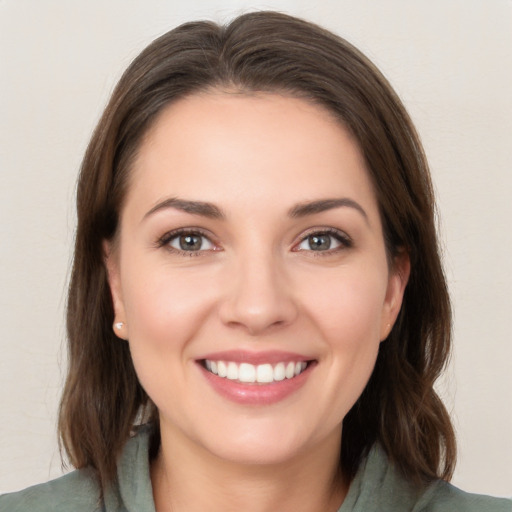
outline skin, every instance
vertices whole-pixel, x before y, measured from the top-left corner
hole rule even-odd
[[[399,311],[410,268],[406,254],[388,265],[376,198],[360,150],[350,134],[323,109],[299,99],[273,94],[250,95],[212,90],[169,105],[146,136],[133,167],[129,189],[121,215],[118,244],[114,248],[106,244],[106,260],[117,320],[125,323],[116,334],[129,341],[134,364],[141,383],[160,411],[162,448],[151,472],[157,510],[337,511],[350,484],[337,476],[342,420],[364,388],[373,369],[380,343],[386,338]],[[256,405],[239,404],[220,395],[211,386],[198,360],[209,353],[233,349],[253,353],[279,350],[303,355],[314,361],[301,388],[277,403]],[[162,203],[171,198],[210,203],[223,212],[223,218],[207,216]],[[293,217],[289,212],[308,202],[341,198],[353,201],[320,211]],[[179,237],[165,234],[184,227],[204,236],[200,250],[183,251]],[[317,233],[325,243],[318,249],[310,234]]]

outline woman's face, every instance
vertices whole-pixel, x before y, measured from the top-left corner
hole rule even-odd
[[[162,436],[198,452],[243,463],[279,463],[323,447],[338,450],[344,417],[360,395],[374,367],[379,345],[389,332],[399,310],[408,273],[406,256],[389,269],[376,199],[360,152],[353,138],[325,111],[302,100],[271,94],[209,93],[193,95],[168,107],[145,138],[133,168],[129,190],[121,215],[119,244],[106,258],[117,320],[126,324],[118,334],[128,340],[139,380],[160,411]]]

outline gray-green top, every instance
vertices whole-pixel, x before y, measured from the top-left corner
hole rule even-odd
[[[104,500],[100,503],[98,490],[89,472],[85,470],[78,470],[50,482],[32,487],[19,492],[0,496],[0,512],[155,512],[149,471],[148,444],[150,432],[149,428],[144,428],[128,442],[123,452],[118,469],[118,484],[107,492]],[[465,493],[445,482],[439,480],[426,488],[418,490],[409,485],[389,463],[383,451],[378,447],[374,447],[362,465],[350,487],[348,495],[338,512],[495,512],[512,512],[512,500],[496,498]]]

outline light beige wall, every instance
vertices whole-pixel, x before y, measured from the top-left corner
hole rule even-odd
[[[63,308],[74,221],[73,193],[79,163],[91,130],[120,72],[151,39],[183,21],[205,17],[223,21],[250,8],[272,8],[296,14],[320,23],[348,38],[374,59],[401,94],[418,127],[430,159],[439,199],[446,266],[455,307],[455,350],[453,362],[440,388],[452,411],[460,440],[460,460],[454,483],[470,490],[500,495],[512,495],[512,396],[510,319],[512,315],[512,199],[512,2],[508,0],[319,0],[313,9],[311,0],[282,1],[206,0],[107,0],[70,1],[62,0],[0,0],[0,410],[0,491],[14,490],[61,474],[55,433],[56,409],[65,363]]]

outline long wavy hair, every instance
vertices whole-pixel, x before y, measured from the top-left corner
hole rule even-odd
[[[353,134],[364,156],[378,201],[389,260],[399,251],[407,250],[411,261],[411,273],[399,316],[387,340],[381,343],[375,369],[362,395],[344,419],[340,466],[345,476],[353,477],[363,456],[378,441],[389,457],[411,482],[420,483],[441,477],[449,480],[454,468],[456,448],[453,429],[448,414],[433,387],[449,356],[451,333],[451,309],[436,236],[434,196],[427,162],[414,126],[395,92],[374,65],[348,42],[309,22],[274,12],[256,12],[240,16],[224,27],[210,22],[189,22],[159,37],[137,57],[122,76],[96,128],[83,159],[77,189],[78,224],[67,308],[67,320],[69,369],[60,408],[59,429],[62,445],[75,468],[92,467],[103,490],[115,479],[118,455],[137,424],[150,421],[157,423],[157,411],[137,379],[128,347],[112,333],[114,314],[104,261],[102,242],[115,238],[131,165],[144,135],[167,105],[195,92],[226,87],[243,92],[273,92],[303,98],[328,109]]]

